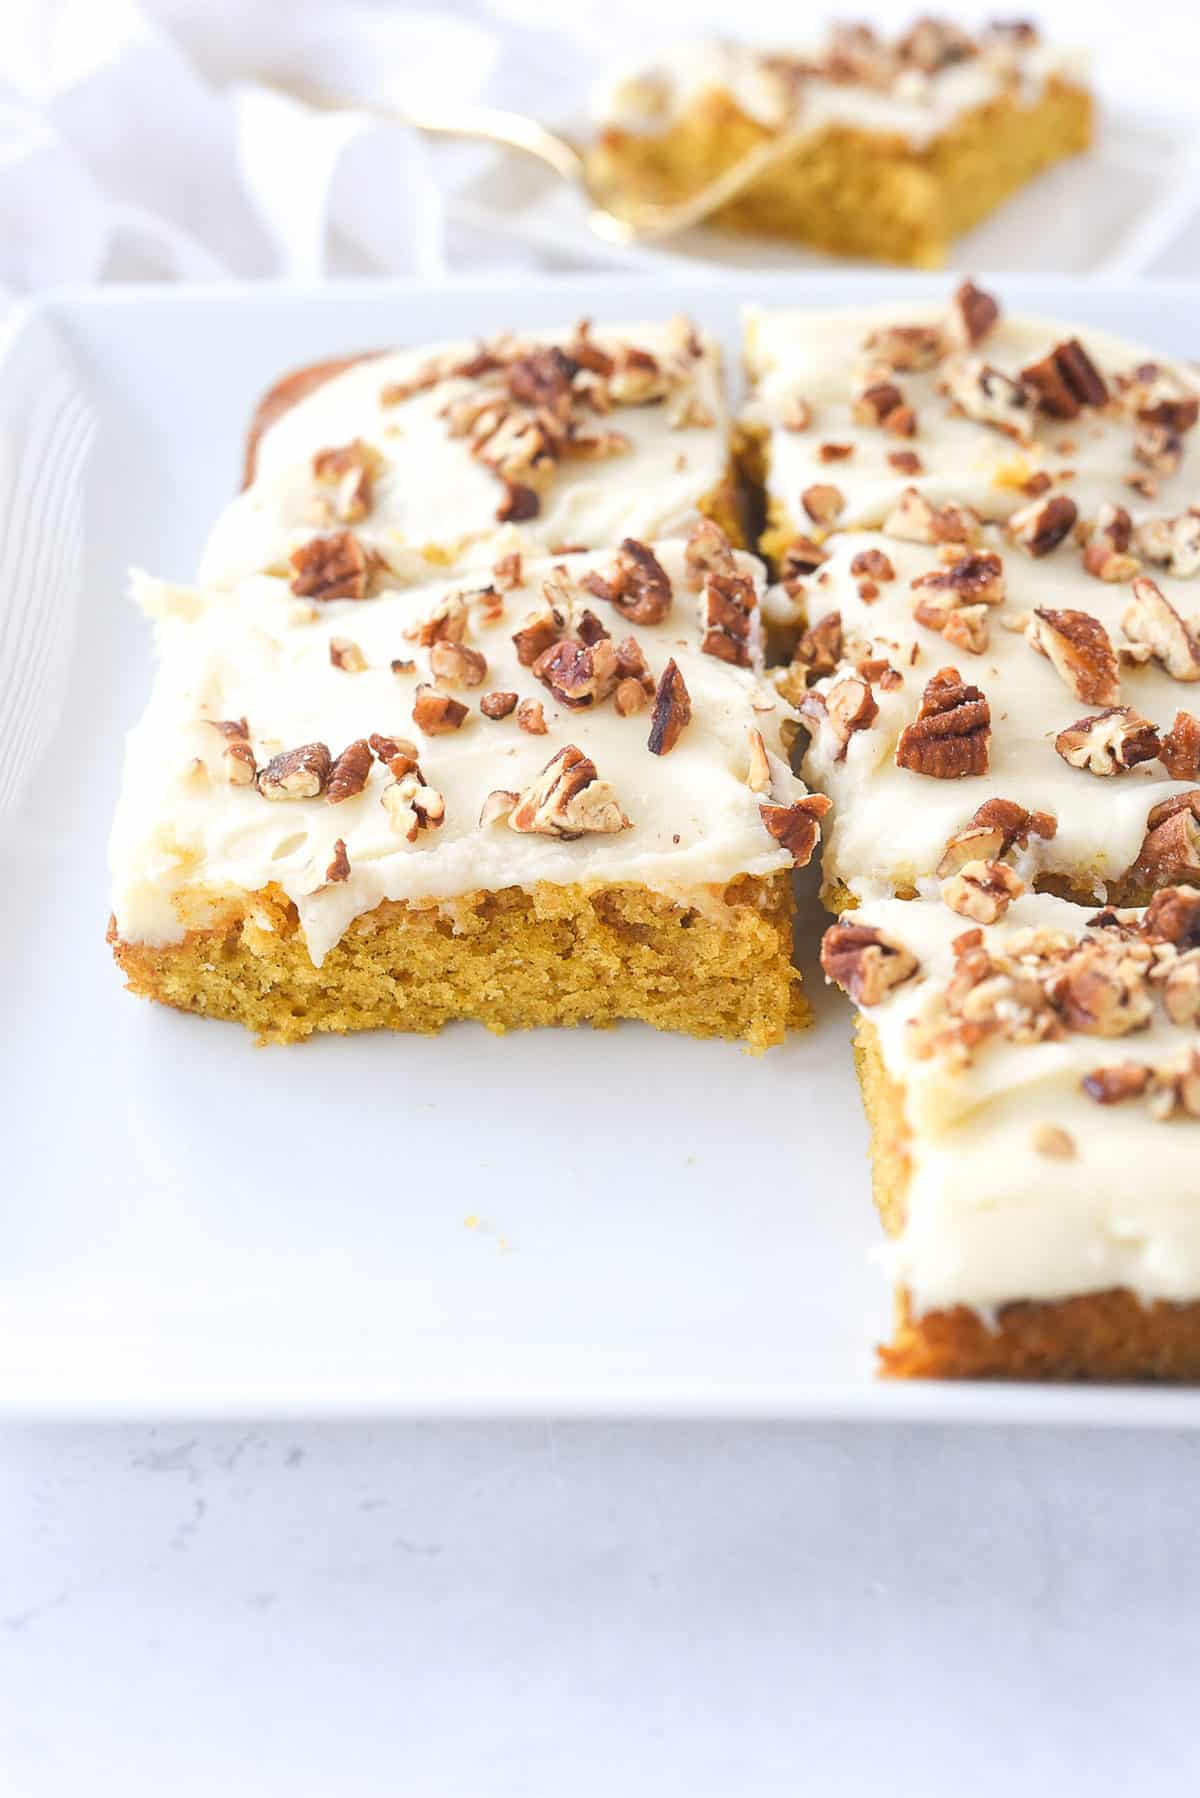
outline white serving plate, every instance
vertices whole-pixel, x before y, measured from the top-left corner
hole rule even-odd
[[[0,851],[3,855],[4,1199],[0,1236],[0,1411],[77,1414],[618,1414],[1197,1424],[1200,1392],[879,1384],[872,1376],[872,1345],[888,1330],[889,1292],[879,1269],[846,1007],[811,975],[820,916],[809,890],[805,956],[819,1023],[763,1058],[636,1028],[491,1037],[476,1026],[453,1027],[436,1040],[375,1035],[263,1051],[238,1028],[175,1014],[125,995],[105,944],[107,829],[119,782],[123,732],[142,708],[151,675],[150,631],[123,596],[129,562],[188,579],[208,523],[237,480],[244,428],[255,397],[283,369],[337,351],[461,332],[688,310],[723,335],[734,368],[741,302],[833,304],[947,287],[938,277],[712,278],[687,281],[591,276],[503,285],[154,288],[52,296],[22,314],[0,358]],[[1197,290],[1009,279],[999,288],[1008,304],[1087,319],[1187,354],[1196,349]]]

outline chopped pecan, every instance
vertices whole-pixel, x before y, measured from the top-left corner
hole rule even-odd
[[[724,574],[714,571],[708,575],[700,600],[701,651],[729,664],[746,667],[751,663],[750,644],[751,622],[758,601],[751,576],[736,573]]]
[[[824,615],[802,635],[797,645],[792,663],[805,669],[811,678],[820,678],[834,672],[840,663],[843,655],[843,634],[841,612],[834,610]]]
[[[1131,1061],[1111,1064],[1090,1071],[1081,1082],[1082,1090],[1097,1103],[1104,1105],[1120,1103],[1132,1097],[1140,1096],[1146,1089],[1150,1077],[1149,1068]]]
[[[488,673],[487,658],[480,652],[462,643],[438,640],[430,648],[430,668],[437,679],[468,687],[480,686]]]
[[[418,761],[418,748],[410,739],[399,738],[373,733],[369,739],[369,746],[377,758],[389,767],[394,774],[416,768]],[[400,770],[394,765],[398,759],[407,764],[407,768]]]
[[[1200,1050],[1193,1049],[1180,1066],[1159,1066],[1153,1070],[1153,1084],[1150,1105],[1151,1115],[1158,1120],[1166,1120],[1178,1110],[1192,1118],[1200,1118]]]
[[[756,727],[748,727],[749,753],[749,767],[746,779],[750,790],[756,792],[767,792],[771,785],[771,773],[769,760],[762,734]]]
[[[516,649],[518,661],[523,666],[532,667],[539,657],[555,644],[562,635],[564,623],[563,615],[547,604],[541,611],[530,613],[519,630],[512,635],[512,641]]]
[[[963,357],[948,368],[945,384],[947,393],[954,404],[967,418],[994,428],[1020,440],[1027,441],[1032,435],[1029,390],[995,367],[977,357]]]
[[[1000,309],[995,299],[968,279],[961,284],[953,296],[949,311],[949,329],[952,339],[963,347],[973,348],[985,338],[999,319]]]
[[[879,548],[869,548],[856,553],[850,564],[851,575],[866,577],[871,580],[886,583],[896,579],[895,568],[890,558]]]
[[[830,809],[831,801],[823,794],[809,794],[788,806],[769,804],[760,805],[760,815],[768,833],[790,854],[794,868],[802,868],[808,864],[819,839],[819,822]]]
[[[1200,511],[1192,510],[1173,518],[1156,518],[1145,520],[1136,527],[1135,536],[1136,547],[1145,558],[1176,577],[1189,578],[1200,573]]]
[[[1072,1159],[1076,1153],[1075,1140],[1069,1131],[1058,1125],[1044,1121],[1034,1125],[1031,1132],[1032,1145],[1037,1153],[1053,1159]]]
[[[496,508],[495,517],[499,523],[515,523],[527,521],[540,513],[541,501],[537,492],[530,485],[506,480],[504,496]]]
[[[1039,408],[1055,418],[1075,418],[1084,407],[1100,407],[1108,402],[1108,390],[1105,381],[1078,339],[1072,339],[1057,346],[1043,359],[1022,369],[1022,380],[1034,390]]]
[[[323,791],[331,770],[331,754],[324,742],[317,741],[277,754],[257,773],[257,788],[263,797],[273,800],[315,797]]]
[[[1052,971],[1048,988],[1051,1000],[1068,1031],[1112,1038],[1143,1028],[1153,1014],[1153,1001],[1145,976],[1145,962],[1125,952],[1119,943],[1114,946],[1101,940],[1084,940]]]
[[[1062,610],[1039,608],[1032,613],[1025,635],[1031,646],[1050,660],[1056,671],[1075,696],[1086,704],[1111,706],[1119,703],[1120,694],[1118,662],[1104,626],[1089,612],[1071,609]]]
[[[691,718],[691,700],[683,677],[673,657],[668,662],[659,681],[656,693],[650,733],[647,746],[652,754],[665,755],[672,750]]]
[[[819,525],[830,525],[839,517],[845,507],[845,497],[839,488],[833,485],[817,483],[806,487],[800,495],[801,503],[809,518]]]
[[[440,828],[445,818],[445,802],[443,794],[425,785],[419,768],[401,775],[387,786],[381,794],[381,802],[393,825],[410,843],[415,842],[420,829]]]
[[[543,652],[533,664],[532,673],[547,686],[556,699],[573,708],[587,707],[602,701],[612,693],[619,679],[618,654],[611,638],[606,635],[588,646],[573,638],[562,638]]]
[[[559,347],[551,345],[538,348],[512,362],[507,369],[507,386],[513,398],[534,409],[543,408],[565,416],[570,407],[572,382],[579,366]]]
[[[1200,417],[1200,396],[1185,384],[1173,370],[1154,363],[1139,365],[1128,375],[1118,377],[1121,404],[1138,422],[1163,426],[1177,433],[1185,433],[1193,428]]]
[[[508,790],[494,790],[486,796],[480,814],[479,821],[480,827],[486,828],[495,823],[506,821],[520,799],[518,794]]]
[[[1188,886],[1162,888],[1153,895],[1142,917],[1140,927],[1142,934],[1153,942],[1170,944],[1182,952],[1200,949],[1200,891]]]
[[[367,662],[359,645],[349,638],[340,636],[330,637],[328,648],[331,665],[342,671],[353,673],[366,672]]]
[[[453,592],[443,596],[426,616],[404,632],[405,636],[415,641],[422,647],[429,647],[440,641],[459,643],[464,640],[470,621],[469,596],[461,592]]]
[[[1138,764],[1154,758],[1160,753],[1159,734],[1154,724],[1128,706],[1116,706],[1079,720],[1058,733],[1054,743],[1057,753],[1070,765],[1099,776],[1118,775]]]
[[[910,450],[891,451],[887,456],[888,463],[899,473],[912,477],[922,474],[925,468],[919,455]]]
[[[987,605],[977,604],[958,608],[949,613],[942,628],[942,633],[948,645],[974,655],[983,655],[990,646],[990,630]]]
[[[868,426],[885,427],[897,435],[911,435],[915,426],[915,415],[910,407],[906,405],[902,391],[893,382],[885,380],[871,380],[852,397],[851,415],[854,422]],[[892,428],[892,419],[899,420],[899,428]]]
[[[837,745],[835,760],[845,759],[850,738],[853,734],[870,726],[878,715],[878,706],[868,681],[858,674],[848,672],[841,675],[832,685],[824,696],[825,711]]]
[[[973,551],[947,565],[917,577],[911,583],[913,589],[923,594],[930,592],[952,596],[952,605],[998,605],[1003,603],[1006,593],[1004,566],[1001,557],[993,551]]]
[[[331,884],[341,883],[349,878],[351,867],[344,839],[339,838],[335,841],[332,858],[325,871],[325,882]]]
[[[1135,427],[1134,458],[1157,475],[1169,477],[1177,473],[1183,459],[1183,441],[1180,435],[1165,425],[1139,422]]]
[[[1133,580],[1132,601],[1122,617],[1122,628],[1131,642],[1144,644],[1169,675],[1181,682],[1200,681],[1200,643],[1154,581],[1144,576]]]
[[[523,585],[523,558],[520,550],[513,550],[499,557],[492,569],[492,577],[495,588],[502,592],[511,591]]]
[[[724,576],[734,576],[737,572],[736,558],[725,532],[712,520],[702,517],[689,533],[685,549],[685,575],[688,586],[697,591],[702,589],[708,576],[715,573]]]
[[[208,725],[228,740],[247,740],[249,736],[249,729],[247,719],[243,717],[235,720],[204,720]]]
[[[633,715],[643,710],[648,702],[648,696],[641,681],[632,677],[625,677],[619,681],[614,694],[614,706],[619,716],[625,717]]]
[[[545,720],[542,702],[532,699],[524,699],[517,705],[516,716],[518,727],[528,734],[539,735],[546,734],[548,727]]]
[[[896,506],[885,520],[882,529],[885,534],[901,540],[925,543],[972,543],[978,538],[979,518],[969,509],[949,504],[937,510],[915,487],[908,487],[902,493]]]
[[[1200,879],[1200,788],[1176,795],[1154,807],[1148,815],[1147,828],[1134,869],[1141,877],[1158,885]]]
[[[370,571],[369,557],[353,532],[343,531],[332,535],[315,537],[292,552],[289,563],[295,572],[289,588],[298,596],[323,601],[340,599],[361,600],[367,596]]]
[[[254,784],[257,772],[256,758],[249,742],[240,737],[234,737],[227,742],[223,750],[222,761],[226,777],[230,785],[247,786]]]
[[[1025,891],[1024,883],[1008,863],[992,859],[986,860],[974,859],[965,862],[959,870],[944,881],[941,888],[941,898],[950,909],[983,925],[993,924],[1004,915],[1012,901]]]
[[[1163,734],[1159,755],[1164,767],[1171,778],[1179,780],[1200,780],[1200,719],[1189,713],[1181,711],[1176,714],[1172,730]]]
[[[1105,503],[1101,508],[1083,552],[1083,566],[1088,573],[1105,582],[1116,583],[1131,579],[1139,572],[1140,564],[1138,557],[1130,552],[1133,538],[1133,524],[1131,516],[1126,508]]]
[[[596,615],[589,608],[584,608],[575,621],[575,634],[579,641],[588,647],[592,647],[602,640],[609,639],[611,634]]]
[[[783,402],[780,412],[779,421],[782,428],[790,432],[799,433],[808,429],[812,420],[811,408],[803,398],[797,395],[792,395]]]
[[[313,457],[312,468],[315,481],[334,491],[327,503],[332,516],[342,523],[356,523],[366,517],[371,508],[373,482],[382,467],[383,458],[378,451],[361,439],[356,438],[348,444],[335,448],[320,450]]]
[[[818,458],[821,462],[826,464],[850,459],[855,454],[855,446],[851,443],[825,441],[818,446]]]
[[[880,327],[866,338],[864,346],[873,360],[893,370],[904,372],[915,372],[933,367],[945,353],[945,343],[941,329],[935,325],[897,326]]]
[[[785,551],[780,563],[780,579],[786,582],[812,574],[828,557],[828,552],[809,537],[801,535],[794,538]]]
[[[612,604],[630,622],[642,625],[654,625],[662,622],[669,614],[672,601],[672,589],[670,579],[650,548],[637,540],[627,537],[621,544],[608,579],[593,571],[585,576],[582,583],[590,592]]]
[[[576,745],[568,745],[556,753],[535,781],[520,794],[507,819],[509,828],[517,832],[543,834],[569,840],[587,833],[613,834],[629,827],[630,821],[622,811],[611,784],[598,778],[596,766]]]
[[[325,786],[326,803],[336,804],[356,795],[363,790],[371,768],[372,756],[370,744],[365,740],[359,738],[346,747],[332,763]]]
[[[1027,550],[1032,557],[1041,558],[1051,553],[1073,531],[1078,516],[1076,503],[1064,494],[1037,499],[1013,513],[1008,521],[1008,531],[1012,540]]]
[[[467,716],[469,707],[429,684],[419,684],[416,690],[412,713],[413,720],[425,735],[445,734],[460,729]]]
[[[1164,1008],[1172,1022],[1182,1027],[1200,1023],[1200,948],[1195,948],[1177,958],[1167,970],[1163,982],[1163,996]]]
[[[963,683],[956,668],[947,667],[935,674],[926,686],[917,718],[902,730],[895,753],[896,765],[935,779],[955,779],[988,772],[991,719],[989,704],[979,688]]]
[[[968,824],[949,838],[935,872],[940,879],[957,872],[967,862],[974,859],[995,860],[1017,848],[1025,848],[1031,835],[1052,839],[1057,830],[1057,821],[1047,813],[1031,813],[1016,803],[1002,798],[992,798],[979,807]]]
[[[856,923],[852,920],[837,922],[824,933],[820,953],[820,962],[827,979],[842,988],[856,1004],[868,1007],[880,1003],[890,990],[916,975],[920,965],[918,959],[906,946],[869,924]]]
[[[492,720],[499,720],[511,715],[518,703],[518,694],[511,691],[493,691],[480,698],[479,707],[482,714]]]

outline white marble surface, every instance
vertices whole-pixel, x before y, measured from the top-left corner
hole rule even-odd
[[[8,1798],[335,1794],[340,1798],[593,1798],[762,1798],[880,1793],[1171,1793],[1195,1790],[1194,1670],[1200,1641],[1200,1562],[1194,1503],[1200,1448],[1196,1438],[971,1431],[586,1427],[274,1427],[236,1430],[210,1427],[8,1428],[0,1439],[0,1788]]]

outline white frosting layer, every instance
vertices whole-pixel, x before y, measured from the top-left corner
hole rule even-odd
[[[1069,541],[1040,561],[1012,546],[997,526],[984,535],[1002,557],[1008,597],[988,612],[990,643],[983,655],[963,653],[914,620],[912,579],[941,567],[936,549],[865,532],[832,537],[829,560],[808,586],[811,619],[837,609],[846,631],[866,638],[904,677],[898,688],[872,687],[879,714],[870,726],[851,735],[842,760],[829,722],[818,727],[802,768],[809,782],[832,797],[835,808],[824,829],[823,873],[861,893],[911,884],[935,870],[947,840],[987,798],[999,796],[1058,818],[1057,834],[1050,840],[1033,838],[1019,865],[1028,879],[1043,871],[1061,872],[1095,889],[1123,874],[1137,858],[1151,807],[1197,783],[1170,780],[1159,761],[1149,761],[1115,776],[1099,776],[1070,766],[1053,748],[1059,731],[1102,708],[1081,702],[1019,630],[1004,629],[1000,619],[1042,608],[1083,610],[1102,621],[1115,648],[1125,641],[1120,619],[1132,600],[1129,584],[1106,584],[1084,572],[1078,549]],[[894,765],[899,734],[917,715],[926,682],[945,665],[982,690],[991,707],[990,768],[985,776],[939,780]],[[1121,671],[1121,700],[1166,731],[1179,710],[1200,710],[1200,683],[1181,684],[1154,662]],[[866,548],[886,553],[897,575],[870,605],[862,600],[850,564]],[[1185,619],[1200,605],[1200,584],[1162,577],[1156,583]],[[837,676],[816,683],[825,694]]]
[[[827,79],[811,74],[791,82],[772,64],[776,55],[792,60],[802,54],[795,48],[776,53],[731,40],[683,43],[601,82],[593,95],[592,112],[598,127],[657,136],[711,95],[729,96],[744,114],[770,129],[787,128],[798,136],[812,135],[830,126],[845,126],[901,138],[917,149],[926,145],[969,112],[1010,91],[1027,106],[1039,99],[1050,77],[1083,80],[1086,62],[1079,53],[1038,43],[993,45],[977,56],[929,74],[905,68],[888,87]],[[813,61],[821,55],[821,46],[814,47]]]
[[[1086,517],[1108,500],[1125,504],[1136,513],[1177,513],[1200,500],[1200,428],[1185,435],[1182,464],[1174,475],[1162,478],[1152,504],[1125,483],[1140,468],[1133,457],[1134,424],[1114,407],[1062,421],[1039,413],[1028,445],[956,411],[940,388],[946,365],[891,377],[918,416],[916,436],[901,439],[880,428],[855,422],[850,405],[862,371],[874,360],[864,342],[881,327],[940,324],[942,312],[935,304],[906,303],[832,312],[747,310],[744,354],[756,390],[746,412],[748,422],[769,429],[769,495],[798,531],[812,531],[800,495],[813,484],[834,484],[847,501],[837,523],[843,527],[880,524],[906,487],[914,484],[936,505],[952,499],[989,519],[1005,518],[1028,501],[1021,484],[1043,471],[1075,499]],[[1198,395],[1200,383],[1195,371],[1106,332],[1038,318],[1005,315],[972,354],[1012,377],[1059,345],[1077,336],[1105,376],[1156,361]],[[797,399],[809,406],[812,423],[800,432],[783,425]],[[915,475],[896,468],[887,458],[908,449],[919,455],[924,471]],[[852,456],[826,463],[819,454],[823,443],[850,444]]]
[[[572,460],[559,467],[538,516],[516,527],[500,525],[495,516],[505,491],[493,473],[471,454],[466,438],[449,435],[445,408],[478,390],[467,377],[454,377],[398,403],[383,400],[386,388],[409,381],[434,357],[467,358],[479,345],[467,341],[396,352],[362,362],[321,386],[285,413],[261,438],[254,482],[224,510],[210,536],[198,575],[202,583],[226,586],[252,573],[285,571],[290,553],[315,535],[313,455],[362,438],[384,458],[366,519],[353,527],[362,544],[384,558],[397,582],[419,584],[450,570],[482,566],[513,540],[542,551],[610,545],[629,535],[645,541],[679,534],[695,519],[698,500],[718,488],[726,472],[726,419],[718,348],[705,336],[702,355],[693,366],[696,414],[708,424],[681,423],[674,402],[620,406],[593,421],[596,429],[617,429],[631,441],[629,451],[599,460]],[[592,339],[600,348],[624,341],[666,358],[678,341],[670,322],[597,330]],[[572,332],[531,333],[529,343],[562,344]]]
[[[1102,1106],[1083,1093],[1081,1081],[1091,1070],[1124,1061],[1177,1065],[1200,1043],[1200,1032],[1170,1023],[1160,1003],[1148,1028],[1116,1039],[1076,1034],[1037,1044],[986,1043],[969,1066],[956,1071],[940,1058],[920,1059],[911,1053],[910,1021],[926,1014],[954,970],[951,942],[970,924],[938,902],[876,901],[855,917],[907,945],[920,958],[920,973],[864,1013],[877,1030],[887,1073],[904,1087],[912,1164],[905,1231],[885,1252],[895,1280],[909,1289],[917,1313],[962,1303],[984,1311],[1019,1298],[1051,1300],[1123,1286],[1152,1301],[1200,1298],[1200,1123],[1189,1118],[1155,1122],[1141,1101]],[[1028,895],[1014,902],[1003,922],[984,932],[989,944],[1034,925],[1080,933],[1088,913],[1049,895]],[[1068,1131],[1075,1154],[1061,1160],[1037,1151],[1033,1132],[1046,1123]]]
[[[551,883],[633,883],[717,911],[721,886],[742,873],[765,875],[790,866],[790,855],[767,833],[758,808],[768,798],[787,804],[805,792],[783,759],[780,726],[796,714],[753,673],[698,651],[697,596],[683,586],[683,544],[657,549],[675,590],[671,612],[660,626],[630,625],[601,599],[579,595],[619,640],[634,634],[655,680],[673,655],[689,690],[694,714],[675,747],[662,757],[647,751],[650,709],[622,718],[610,698],[593,708],[568,710],[519,662],[511,637],[531,610],[543,608],[542,583],[552,564],[527,564],[524,585],[506,596],[504,617],[491,625],[473,621],[465,642],[487,656],[488,672],[479,688],[447,688],[471,710],[456,732],[424,738],[411,717],[416,684],[429,678],[429,652],[405,636],[462,582],[313,607],[297,603],[279,578],[256,576],[231,592],[203,592],[139,578],[135,595],[158,620],[162,663],[147,713],[129,737],[125,778],[111,845],[117,927],[124,939],[167,944],[211,920],[214,899],[278,885],[296,903],[310,954],[318,964],[354,918],[387,899],[436,902],[474,890]],[[391,775],[376,762],[364,792],[337,805],[320,798],[271,801],[223,776],[224,738],[203,720],[244,718],[259,766],[279,751],[322,740],[336,756],[347,743],[377,732],[417,743],[425,782],[445,796],[445,823],[406,842],[380,801]],[[631,821],[630,829],[568,841],[478,823],[483,802],[492,790],[523,790],[565,744],[575,744],[593,759]],[[527,735],[514,716],[494,722],[479,713],[478,699],[496,689],[543,702],[548,734]],[[760,730],[771,758],[772,792],[749,789],[749,728]],[[356,674],[331,666],[329,644],[337,636],[353,640],[369,666]],[[338,838],[345,841],[352,872],[340,885],[324,880]],[[612,555],[569,557],[571,574],[612,566]],[[394,675],[391,660],[412,658],[415,671]],[[739,565],[759,582],[759,564],[742,556]]]

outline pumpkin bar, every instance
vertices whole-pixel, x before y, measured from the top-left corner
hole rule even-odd
[[[298,597],[358,599],[397,585],[418,584],[466,569],[484,568],[508,550],[545,554],[618,545],[626,536],[645,541],[685,534],[700,515],[711,516],[738,542],[740,523],[729,456],[719,353],[713,339],[679,318],[637,326],[499,335],[488,341],[460,342],[318,364],[277,382],[255,414],[247,458],[248,484],[216,521],[199,568],[202,585],[227,586],[251,574],[270,573],[285,579]]]
[[[754,152],[767,153],[785,137],[792,146],[711,219],[717,227],[795,240],[838,254],[927,267],[941,266],[952,243],[1047,166],[1088,147],[1093,111],[1078,55],[1047,45],[1029,24],[994,25],[976,35],[927,17],[890,42],[864,24],[836,24],[813,48],[761,49],[731,42],[692,42],[605,81],[594,100],[597,139],[589,160],[591,179],[616,210],[685,200]]]
[[[132,733],[111,850],[116,899],[109,940],[133,991],[188,1011],[239,1021],[272,1040],[374,1027],[431,1032],[454,1018],[475,1018],[493,1029],[639,1018],[660,1028],[737,1038],[760,1050],[806,1016],[791,958],[791,870],[810,859],[828,800],[808,795],[786,759],[798,714],[761,676],[760,567],[705,520],[686,539],[540,561],[511,552],[479,579],[388,590],[372,600],[297,598],[286,577],[259,574],[229,589],[183,589],[141,578],[137,597],[158,622],[162,664],[147,713]]]
[[[1102,331],[1005,313],[995,297],[967,280],[944,306],[915,302],[832,312],[751,310],[746,318],[745,353],[753,388],[739,431],[742,461],[763,491],[768,523],[761,545],[792,595],[791,617],[802,616],[802,581],[812,562],[812,547],[834,530],[880,526],[911,487],[934,506],[970,507],[984,521],[1004,520],[1036,500],[1066,494],[1086,519],[1107,503],[1123,505],[1138,519],[1177,516],[1195,503],[1200,490],[1200,375],[1192,368]],[[787,615],[788,590],[777,596]]]
[[[895,1335],[880,1352],[883,1373],[900,1377],[1200,1378],[1200,910],[1200,888],[1164,889],[1145,910],[1087,911],[1053,896],[1024,893],[1017,882],[984,907],[963,887],[941,901],[878,901],[829,928],[822,943],[822,966],[859,1006],[857,1049],[864,1104],[871,1127],[875,1198],[890,1239],[886,1260],[898,1292]]]
[[[1200,878],[1200,635],[1193,614],[1200,592],[1200,516],[1135,526],[1124,507],[1108,504],[1085,526],[1071,501],[1058,493],[1029,502],[1003,526],[983,526],[961,507],[937,508],[909,489],[880,532],[841,532],[828,540],[807,587],[813,620],[781,685],[802,710],[812,737],[802,768],[807,780],[835,801],[823,861],[826,896],[834,909],[884,888],[908,896],[925,880],[950,877],[964,860],[1012,861],[1026,880],[1089,901],[1143,902],[1159,886]]]

